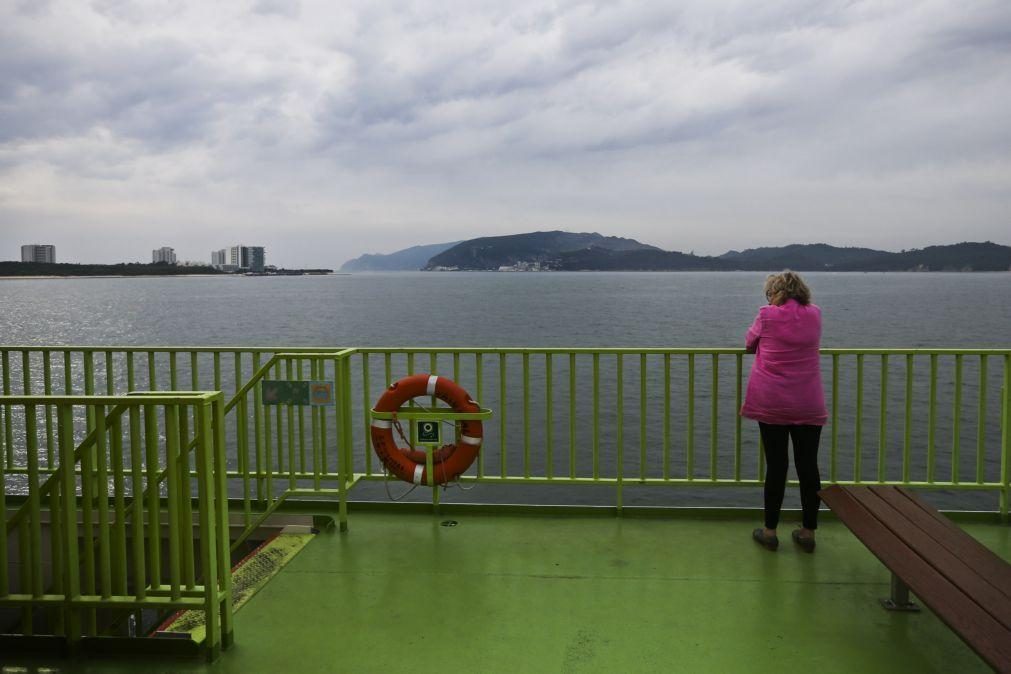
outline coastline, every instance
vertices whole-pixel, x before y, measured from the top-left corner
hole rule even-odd
[[[267,278],[313,276],[348,276],[352,273],[346,273],[316,274],[271,274],[248,276],[244,274],[147,274],[125,275],[8,275],[0,276],[0,281],[9,280],[43,280],[98,279],[124,279],[147,278]]]
[[[241,275],[227,274],[139,274],[135,275],[8,275],[0,276],[0,281],[7,280],[49,280],[72,279],[129,278],[186,278],[201,277],[205,278],[230,277],[228,276],[236,277]]]

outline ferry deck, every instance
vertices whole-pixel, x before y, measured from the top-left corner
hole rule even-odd
[[[293,350],[138,347],[5,347],[3,355],[4,561],[0,617],[5,618],[1,672],[322,672],[469,671],[494,672],[855,671],[988,671],[987,665],[932,612],[890,613],[878,601],[889,594],[889,572],[833,514],[823,509],[816,553],[806,554],[788,540],[797,512],[784,512],[778,552],[770,553],[749,539],[761,510],[710,504],[700,507],[641,506],[631,495],[634,487],[681,494],[761,485],[760,453],[733,415],[746,362],[739,350]],[[925,495],[984,494],[993,509],[948,513],[954,522],[1002,558],[1011,561],[1008,521],[1008,351],[825,350],[833,419],[822,446],[825,484],[901,484]],[[441,490],[419,485],[424,503],[355,498],[386,479],[369,449],[370,407],[387,383],[404,373],[439,370],[479,394],[487,432],[481,458],[460,483],[495,494],[510,486],[576,490],[592,485],[614,493],[607,505],[454,502]],[[263,403],[263,382],[333,382],[333,400],[314,406]],[[271,561],[269,530],[286,525],[299,542]],[[204,615],[207,624],[193,632],[171,634],[176,609]],[[244,593],[240,569],[262,557],[268,570]],[[899,404],[882,391],[897,376]],[[421,404],[414,417],[405,409],[404,424],[433,412]],[[924,373],[924,413],[918,410],[919,373]],[[577,400],[578,383],[585,378],[589,400]],[[136,616],[130,630],[112,615]],[[938,410],[942,404],[955,413],[942,424]],[[679,385],[679,360],[691,379]],[[871,361],[885,374],[872,379]],[[144,627],[154,612],[159,628]],[[852,378],[839,374],[853,361]]]

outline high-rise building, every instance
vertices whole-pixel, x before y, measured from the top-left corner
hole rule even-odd
[[[156,249],[152,251],[152,263],[165,263],[175,265],[177,262],[177,258],[173,248],[169,247],[161,247],[163,248]]]
[[[44,244],[31,244],[29,245],[22,245],[21,250],[21,256],[22,262],[49,263],[55,263],[55,246]]]
[[[239,245],[229,248],[229,264],[237,268],[248,268],[248,247]]]
[[[211,265],[214,267],[219,268],[228,264],[227,259],[227,253],[226,249],[211,251]]]
[[[256,272],[263,272],[265,265],[265,249],[262,247],[253,247],[245,246],[240,244],[229,249],[229,263],[233,266],[239,269],[245,269]]]
[[[262,273],[265,267],[265,249],[262,247],[250,247],[250,268],[252,271]]]

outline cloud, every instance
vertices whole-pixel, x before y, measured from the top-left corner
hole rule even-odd
[[[138,258],[157,245],[172,245],[194,259],[238,239],[264,242],[277,263],[332,265],[365,251],[535,228],[578,228],[632,236],[658,245],[706,252],[807,239],[898,248],[964,239],[1004,239],[1011,202],[1011,133],[1004,117],[1011,104],[1011,6],[1003,2],[700,2],[528,2],[296,3],[267,0],[214,3],[55,0],[0,8],[0,257],[11,256],[28,226],[90,259]],[[130,245],[92,243],[98,234],[128,231]]]

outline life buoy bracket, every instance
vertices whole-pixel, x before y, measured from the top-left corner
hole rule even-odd
[[[373,448],[387,470],[401,480],[415,484],[444,485],[456,480],[470,467],[480,450],[483,439],[482,419],[491,417],[491,411],[480,407],[463,388],[448,378],[430,374],[415,374],[401,379],[389,386],[377,402],[371,414],[370,432]],[[398,446],[393,432],[401,419],[408,420],[422,419],[459,423],[459,444],[445,444],[431,451],[433,481],[429,476],[427,466],[429,451]],[[448,405],[451,409],[419,410],[402,408],[409,400],[424,396],[434,396]]]

